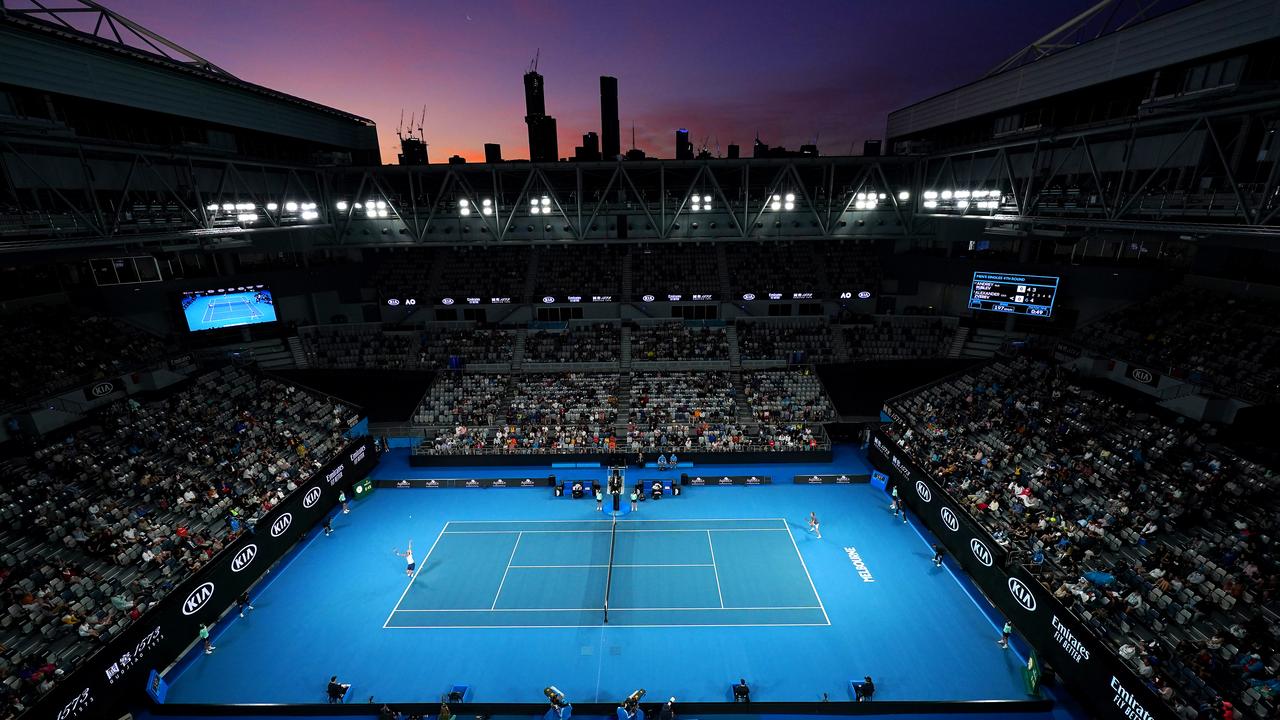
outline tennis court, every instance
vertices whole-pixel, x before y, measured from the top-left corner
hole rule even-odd
[[[448,521],[386,621],[384,628],[554,627],[627,626],[810,626],[831,624],[786,521],[780,518],[736,519],[553,521]]]

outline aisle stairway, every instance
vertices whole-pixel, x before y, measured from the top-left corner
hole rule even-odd
[[[620,368],[623,373],[629,372],[632,368],[631,327],[624,323],[621,328],[619,356],[620,360]]]
[[[288,338],[288,346],[292,355],[295,367],[299,369],[307,369],[309,366],[304,344],[301,338],[296,335]]]
[[[741,355],[737,339],[736,324],[731,323],[726,326],[726,333],[728,356],[730,368],[734,370],[741,370]]]
[[[957,328],[956,333],[950,346],[946,354],[946,358],[955,359],[960,358],[965,345],[970,333],[970,328],[961,326]]]

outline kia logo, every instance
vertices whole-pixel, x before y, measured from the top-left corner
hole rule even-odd
[[[310,508],[318,502],[321,496],[322,492],[319,486],[315,486],[307,491],[303,499],[303,504],[304,508]]]
[[[115,390],[113,383],[107,382],[102,382],[93,386],[90,391],[91,395],[96,398],[105,396],[111,393]]]
[[[744,293],[741,298],[745,301],[752,301],[756,299],[756,295],[753,293]]]
[[[993,565],[993,557],[991,552],[985,544],[977,538],[973,538],[970,542],[970,549],[976,559],[985,566],[990,567]]]
[[[647,294],[642,297],[642,301],[647,303],[649,302],[653,302],[655,298],[652,294]]]
[[[258,550],[256,544],[248,544],[238,552],[233,559],[231,566],[232,572],[240,572],[250,565],[256,557]]]
[[[871,297],[871,293],[865,290],[859,292],[857,296],[861,299],[867,299]]]
[[[399,306],[402,302],[398,299],[392,298],[387,300],[387,306]]]
[[[212,596],[214,589],[214,585],[210,582],[205,582],[193,590],[184,601],[182,607],[183,614],[189,616],[194,614],[204,607]]]
[[[291,513],[286,512],[273,522],[270,531],[271,537],[279,537],[291,527],[292,519]]]
[[[448,306],[446,305],[451,305],[455,302],[453,298],[449,298],[447,297],[442,299],[442,304]]]
[[[1036,599],[1029,587],[1019,579],[1010,577],[1007,582],[1009,590],[1014,599],[1025,609],[1030,612],[1034,612],[1037,607]]]
[[[940,511],[941,518],[946,527],[953,532],[957,532],[959,528],[959,524],[957,516],[955,514],[949,507],[943,506]]]
[[[915,484],[916,491],[919,497],[926,503],[931,502],[931,491],[923,482],[918,480]]]
[[[1152,381],[1153,375],[1150,371],[1143,369],[1133,369],[1133,378],[1138,381],[1144,383],[1148,383]]]
[[[542,299],[543,303],[548,304],[552,304],[557,300],[551,296],[544,296]]]

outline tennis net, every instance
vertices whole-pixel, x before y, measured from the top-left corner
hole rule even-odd
[[[609,599],[611,588],[612,571],[614,562],[614,551],[616,543],[616,533],[617,519],[615,515],[612,520],[611,530],[610,551],[606,585],[606,591],[604,599],[604,623],[608,624]]]

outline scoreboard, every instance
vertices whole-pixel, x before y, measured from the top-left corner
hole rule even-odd
[[[1060,277],[988,272],[974,272],[968,306],[973,310],[992,311],[1043,317],[1051,316]]]

